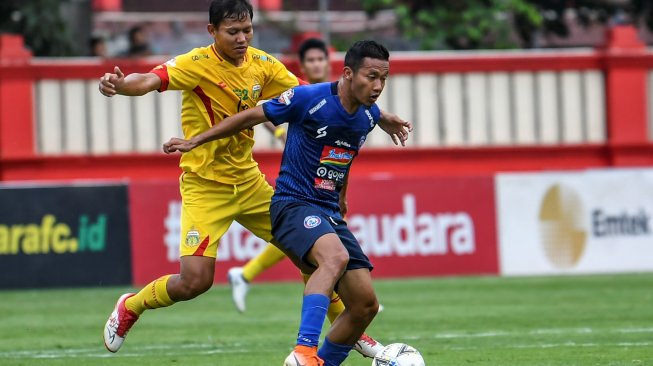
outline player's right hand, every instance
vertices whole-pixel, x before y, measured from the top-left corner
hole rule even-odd
[[[111,97],[115,95],[124,82],[125,76],[118,66],[114,66],[114,73],[106,73],[102,78],[101,76],[99,86],[99,90],[104,96]]]
[[[177,151],[182,152],[187,152],[193,149],[195,146],[190,140],[186,140],[178,138],[171,138],[169,141],[163,144],[163,149],[164,153],[168,154],[173,153]]]

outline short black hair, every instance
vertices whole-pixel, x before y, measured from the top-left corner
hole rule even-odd
[[[211,24],[217,27],[225,19],[230,18],[234,18],[240,21],[245,20],[249,14],[250,20],[253,20],[253,8],[251,4],[248,0],[213,0],[210,5],[209,16],[209,20]]]
[[[128,32],[128,38],[130,43],[133,43],[136,35],[138,33],[140,33],[144,31],[143,27],[140,25],[136,25],[132,27],[131,27]]]
[[[99,36],[92,36],[89,40],[89,45],[91,49],[92,49],[99,44],[105,43],[105,39],[103,37]]]
[[[317,49],[323,52],[328,60],[329,53],[325,42],[319,39],[315,38],[309,38],[302,43],[299,48],[298,53],[300,62],[304,62],[305,57],[307,52],[312,49]]]
[[[377,42],[372,40],[362,40],[355,43],[350,47],[345,56],[344,65],[352,69],[353,72],[357,72],[361,66],[365,57],[369,58],[387,61],[389,61],[389,52],[384,46]]]

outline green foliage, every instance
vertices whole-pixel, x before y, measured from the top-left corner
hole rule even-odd
[[[398,27],[409,37],[420,40],[423,49],[445,48],[460,49],[495,48],[510,48],[519,46],[533,47],[535,35],[539,32],[551,34],[561,37],[566,37],[570,34],[569,25],[565,15],[568,9],[574,10],[576,14],[576,22],[583,27],[598,23],[606,24],[610,21],[621,22],[630,22],[644,26],[653,32],[653,0],[630,0],[623,4],[610,1],[582,0],[567,1],[563,0],[371,0],[364,0],[363,5],[367,12],[371,14],[381,9],[395,8],[398,18]]]
[[[15,33],[23,35],[27,46],[31,49],[35,56],[67,56],[72,55],[74,51],[69,31],[65,22],[61,15],[60,8],[62,1],[54,0],[1,0],[0,5],[0,32]]]
[[[394,8],[398,17],[398,25],[402,31],[411,38],[420,40],[422,49],[446,48],[461,49],[494,48],[513,48],[519,46],[513,36],[513,18],[518,17],[537,27],[541,25],[542,18],[537,8],[525,0],[430,0],[426,1],[394,0],[364,0],[363,4],[366,11],[370,13],[386,8]]]

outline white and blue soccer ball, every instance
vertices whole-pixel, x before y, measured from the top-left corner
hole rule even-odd
[[[394,343],[387,346],[375,356],[371,366],[425,366],[424,360],[419,352],[414,348],[406,344],[400,343]]]

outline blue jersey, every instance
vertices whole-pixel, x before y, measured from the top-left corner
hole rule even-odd
[[[337,94],[337,82],[300,86],[286,91],[277,99],[269,101],[262,106],[266,116],[275,126],[288,121],[289,127],[279,175],[272,201],[295,201],[308,203],[334,213],[339,211],[339,195],[352,162],[365,141],[369,132],[375,127],[380,116],[380,111],[375,103],[372,107],[360,106],[354,114],[349,114],[342,105]]]

